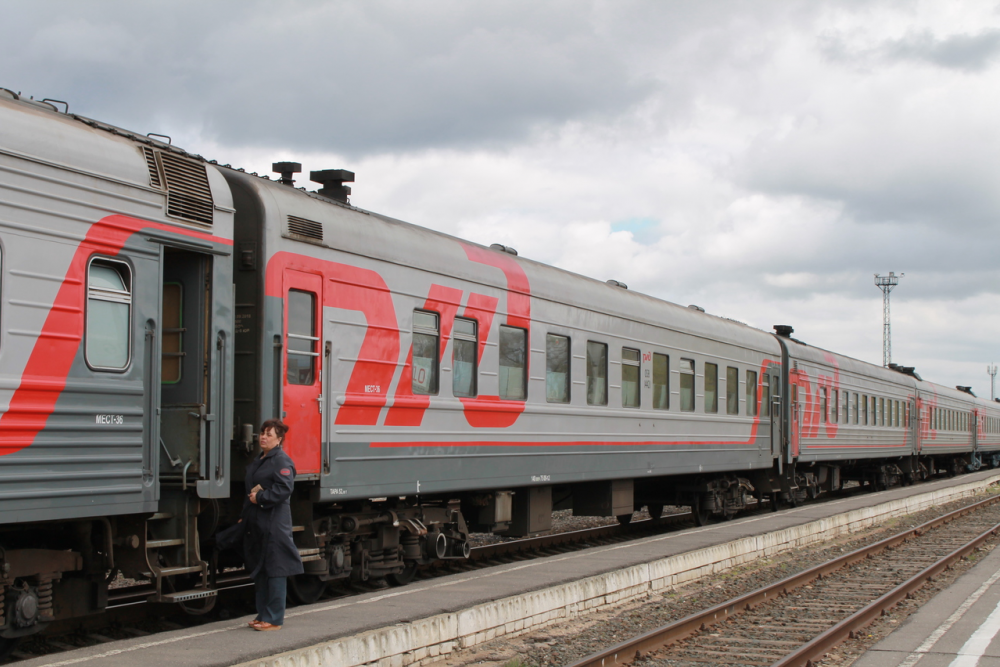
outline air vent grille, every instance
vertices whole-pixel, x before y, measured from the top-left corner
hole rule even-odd
[[[156,160],[155,153],[152,148],[146,147],[142,147],[149,173],[150,185],[155,188],[162,189],[162,183],[158,166]]]
[[[213,222],[214,205],[205,167],[203,163],[187,159],[171,153],[159,152],[168,190],[167,207],[167,214],[176,217],[209,225]]]
[[[321,223],[295,216],[289,215],[287,218],[289,234],[322,242],[323,238],[323,227]]]

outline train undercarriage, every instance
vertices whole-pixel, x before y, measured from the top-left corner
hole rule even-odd
[[[1000,466],[1000,455],[965,455],[920,457],[793,466],[741,474],[609,481],[524,488],[446,498],[392,498],[336,504],[312,502],[308,487],[298,490],[292,504],[295,541],[304,562],[305,573],[289,581],[289,594],[299,603],[316,602],[332,581],[408,583],[422,564],[469,557],[471,532],[491,532],[511,537],[549,533],[553,510],[572,508],[575,515],[617,517],[625,523],[633,510],[645,507],[655,519],[666,505],[690,506],[699,526],[716,519],[730,519],[756,501],[768,500],[774,508],[841,490],[848,481],[876,491],[929,478]],[[22,637],[44,631],[52,622],[98,613],[108,605],[109,589],[119,577],[148,582],[150,602],[177,603],[192,615],[210,611],[216,598],[215,582],[221,572],[242,565],[238,551],[215,549],[213,535],[233,520],[240,508],[227,506],[228,500],[200,499],[188,491],[165,489],[159,513],[6,527],[0,533],[0,653]]]

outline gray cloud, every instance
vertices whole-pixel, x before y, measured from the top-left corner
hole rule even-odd
[[[936,38],[928,31],[909,35],[901,39],[885,43],[880,50],[886,59],[897,60],[923,61],[942,67],[973,72],[981,71],[989,67],[1000,53],[1000,30],[987,30],[974,35],[963,34],[950,36],[942,39]]]

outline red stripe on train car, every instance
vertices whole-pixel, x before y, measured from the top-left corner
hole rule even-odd
[[[84,307],[86,299],[86,264],[94,253],[116,256],[131,236],[145,229],[154,229],[232,246],[233,241],[201,232],[114,214],[94,223],[76,250],[27,362],[18,387],[13,394],[7,412],[0,416],[0,456],[11,454],[30,446],[45,426],[65,386],[69,372],[77,356],[84,332]]]

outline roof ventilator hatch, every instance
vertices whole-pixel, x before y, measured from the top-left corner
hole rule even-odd
[[[301,240],[306,240],[323,242],[323,228],[322,223],[296,216],[287,215],[288,231],[289,234]]]
[[[214,203],[204,163],[174,154],[154,150],[148,147],[142,147],[149,174],[150,184],[153,188],[163,189],[165,183],[167,194],[167,215],[173,217],[208,225],[213,224]]]
[[[490,248],[496,250],[507,253],[512,255],[517,256],[518,254],[517,250],[512,247],[503,245],[498,243],[490,244]]]
[[[350,187],[343,185],[344,182],[355,182],[355,173],[348,170],[342,169],[326,169],[328,170],[310,171],[310,180],[324,186],[316,192],[317,194],[344,203],[348,203],[348,197],[352,191]]]

